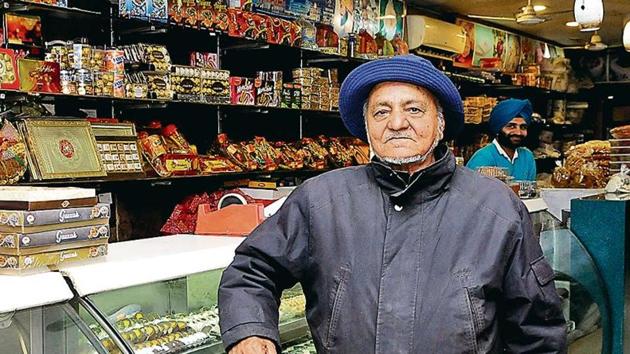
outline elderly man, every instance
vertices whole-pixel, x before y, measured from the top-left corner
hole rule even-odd
[[[255,230],[237,250],[234,261],[224,272],[219,292],[220,323],[223,341],[230,354],[276,353],[279,349],[278,316],[279,299],[283,290],[300,282],[306,297],[306,315],[318,353],[500,353],[505,352],[554,353],[566,351],[565,324],[553,281],[553,271],[545,260],[533,232],[527,210],[515,195],[500,182],[456,166],[454,156],[441,141],[454,136],[463,124],[462,102],[458,92],[448,78],[427,61],[415,56],[402,56],[367,63],[352,71],[341,87],[340,110],[344,123],[351,133],[369,142],[375,157],[369,165],[337,170],[308,180],[293,192],[279,212]]]
[[[532,106],[529,100],[509,99],[499,103],[492,111],[489,122],[489,128],[495,138],[491,144],[477,151],[466,165],[472,169],[483,166],[494,166],[507,168],[511,176],[518,180],[536,180],[536,167],[533,153],[524,146],[525,140],[533,111]]]

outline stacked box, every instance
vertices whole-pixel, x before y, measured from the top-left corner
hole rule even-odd
[[[237,105],[255,105],[256,101],[256,92],[255,81],[253,78],[235,77],[230,77],[230,81],[231,103]]]
[[[188,66],[173,66],[173,72],[171,75],[171,87],[178,100],[187,101],[201,101],[201,69]]]
[[[272,71],[270,72],[257,72],[257,78],[260,82],[260,84],[257,88],[257,105],[275,107],[281,107],[281,101],[283,85],[283,73],[280,71]]]
[[[46,266],[54,266],[71,261],[92,258],[105,255],[110,234],[109,220],[111,213],[109,204],[99,203],[92,190],[87,190],[80,196],[75,191],[67,190],[74,194],[73,199],[61,200],[40,200],[32,203],[34,193],[46,194],[40,190],[32,190],[28,187],[16,187],[10,191],[6,190],[0,191],[0,203],[5,209],[0,210],[0,272],[14,272]],[[55,192],[60,198],[64,198],[64,189],[57,188]],[[28,191],[22,194],[20,190]]]
[[[230,80],[230,72],[225,70],[201,69],[201,89],[200,91],[203,101],[213,104],[229,104],[231,99]]]
[[[339,90],[338,75],[336,69],[329,70],[325,70],[318,68],[302,68],[293,70],[294,83],[301,85],[301,97],[302,101],[301,106],[302,109],[331,111],[330,110],[338,110],[338,102]]]

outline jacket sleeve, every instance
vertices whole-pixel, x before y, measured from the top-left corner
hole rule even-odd
[[[553,281],[554,273],[551,267],[543,256],[538,240],[533,233],[531,220],[525,207],[521,203],[519,207],[521,219],[517,224],[514,230],[514,240],[511,254],[507,264],[503,287],[503,298],[500,307],[499,327],[504,344],[508,353],[567,353],[566,325],[561,308],[561,301],[558,295]]]
[[[308,258],[308,248],[309,202],[305,189],[307,182],[292,193],[278,212],[263,223],[236,249],[234,260],[223,273],[219,290],[218,299],[221,333],[224,345],[228,349],[243,339],[252,336],[259,336],[273,340],[279,349],[278,317],[279,299],[283,290],[295,285],[302,277]]]

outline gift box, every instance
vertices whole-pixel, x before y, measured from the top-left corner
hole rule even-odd
[[[73,228],[67,228],[50,231],[34,233],[0,233],[0,253],[10,255],[23,255],[67,249],[72,246],[79,246],[88,241],[103,240],[107,240],[110,235],[109,224],[103,224],[101,225]]]
[[[41,18],[37,16],[29,16],[10,13],[6,13],[4,16],[5,21],[6,37],[9,44],[43,46],[42,29]]]
[[[60,67],[58,63],[41,61],[40,60],[20,59],[18,61],[19,83],[20,90],[30,92],[40,92],[57,93],[61,92],[60,75]]]
[[[70,262],[79,261],[104,256],[107,254],[108,244],[104,243],[92,246],[73,249],[41,253],[21,256],[7,255],[0,254],[0,271],[6,273],[49,266],[56,266]]]
[[[254,83],[254,79],[250,78],[236,77],[230,77],[231,103],[238,105],[255,105],[256,101],[256,89]]]
[[[17,62],[16,58],[16,54],[14,50],[10,49],[6,49],[0,48],[0,89],[8,89],[15,90],[19,89],[19,82]]]
[[[93,207],[71,208],[29,211],[17,210],[0,210],[0,232],[19,232],[26,233],[56,230],[63,226],[68,227],[90,226],[102,224],[104,219],[109,219],[110,215],[110,208],[109,204],[98,204]]]
[[[273,107],[277,106],[278,100],[276,96],[275,83],[272,81],[268,81],[256,79],[256,105],[261,106],[269,107]]]
[[[195,52],[191,52],[190,57],[190,65],[196,67],[208,69],[218,69],[218,55],[215,53]]]

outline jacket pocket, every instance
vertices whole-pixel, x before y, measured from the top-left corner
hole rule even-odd
[[[480,353],[479,349],[479,345],[477,337],[480,330],[483,326],[483,320],[482,315],[479,310],[479,305],[477,302],[478,299],[473,295],[473,289],[465,287],[465,301],[467,313],[469,320],[467,325],[467,329],[469,346],[472,350],[472,353],[476,354]]]
[[[346,286],[350,272],[349,268],[341,267],[339,277],[339,281],[332,296],[333,299],[325,339],[325,346],[329,349],[333,347],[339,319],[345,296]]]

